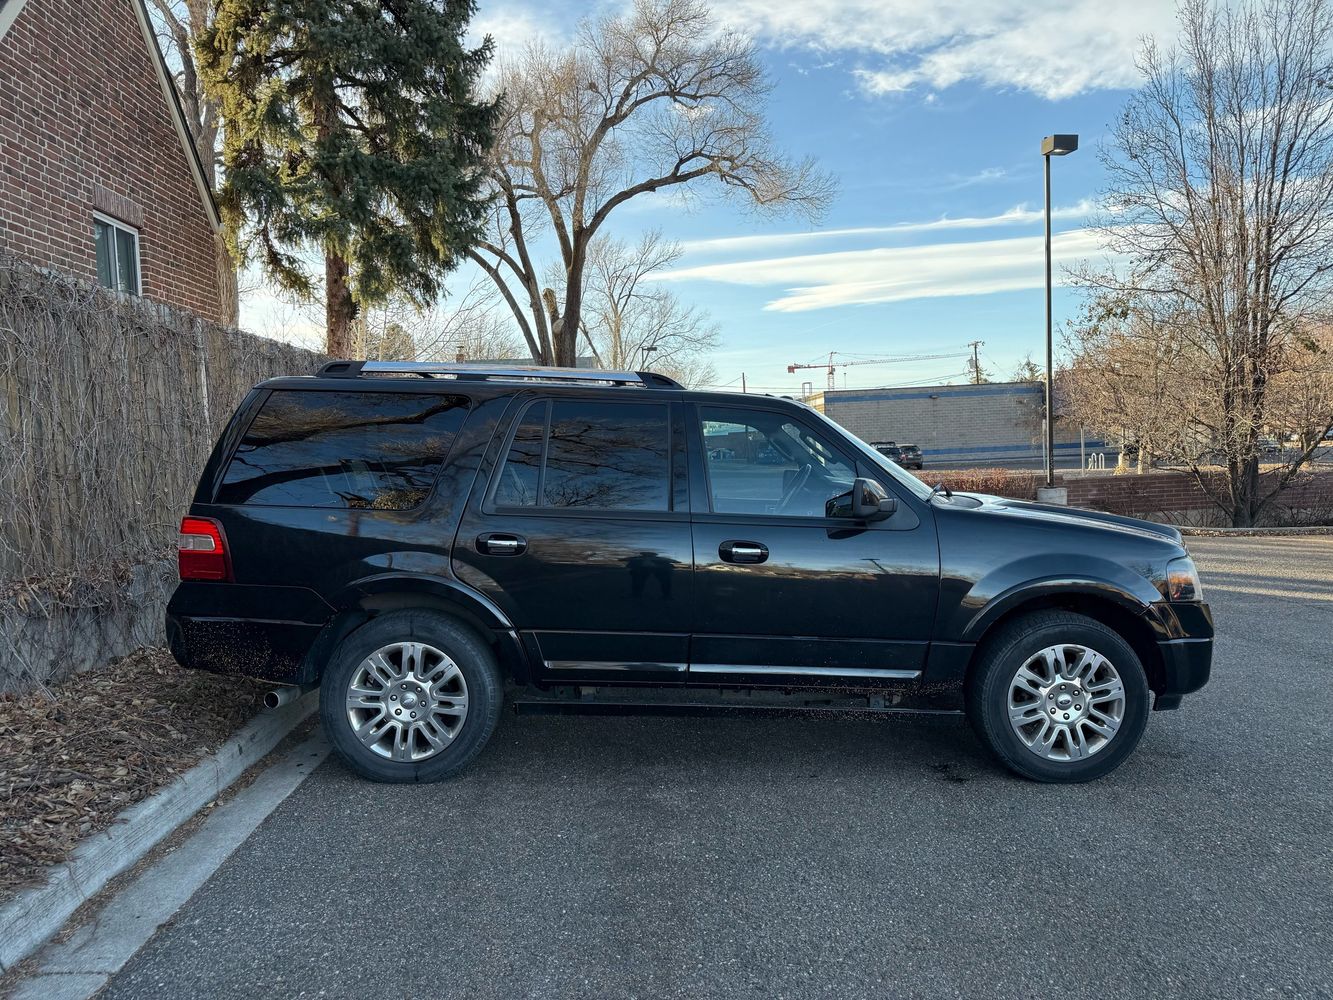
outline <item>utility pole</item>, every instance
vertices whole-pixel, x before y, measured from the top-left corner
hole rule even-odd
[[[742,386],[742,392],[743,394],[747,393],[746,375],[743,371],[741,376]]]
[[[973,380],[974,384],[980,384],[981,376],[981,371],[979,365],[978,353],[979,347],[985,344],[977,339],[968,344],[972,348],[973,356],[972,360]]]

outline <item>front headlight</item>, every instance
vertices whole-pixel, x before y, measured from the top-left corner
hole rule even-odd
[[[1188,556],[1171,560],[1167,565],[1166,596],[1168,600],[1181,602],[1202,600],[1202,589],[1197,569],[1192,559]]]

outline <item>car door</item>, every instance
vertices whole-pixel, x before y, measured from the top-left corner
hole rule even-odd
[[[691,476],[695,486],[692,521],[695,556],[696,615],[689,676],[690,684],[746,683],[789,686],[845,683],[849,678],[866,687],[916,680],[923,669],[938,599],[939,555],[930,510],[894,486],[882,470],[858,462],[855,453],[793,407],[701,404],[689,407]],[[870,523],[825,517],[825,501],[849,488],[858,474],[879,480],[899,503],[891,517]]]
[[[640,399],[563,394],[520,399],[484,489],[474,488],[454,547],[454,571],[460,579],[486,594],[510,617],[528,645],[538,679],[547,683],[655,683],[683,681],[687,665],[692,566],[683,416],[673,402],[645,392]]]

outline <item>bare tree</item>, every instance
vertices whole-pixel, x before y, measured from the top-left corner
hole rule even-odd
[[[478,276],[468,287],[446,301],[423,309],[401,294],[364,310],[353,326],[353,357],[368,359],[446,361],[521,360],[528,353],[498,303],[498,295],[488,279]]]
[[[211,23],[214,10],[214,0],[152,0],[154,29],[169,66],[173,71],[176,86],[199,160],[210,188],[216,191],[220,161],[220,120],[218,104],[204,90],[196,67],[193,39]],[[233,326],[238,322],[239,288],[236,264],[227,247],[225,238],[220,234],[215,240],[215,258],[223,322]]]
[[[669,290],[652,280],[655,273],[668,267],[682,256],[680,245],[663,240],[659,231],[645,233],[636,245],[601,236],[589,246],[584,303],[580,321],[582,339],[602,368],[631,371],[648,368],[691,385],[707,382],[714,376],[706,354],[717,346],[718,330],[698,308],[683,305]]]
[[[1107,434],[1120,445],[1122,470],[1131,447],[1137,450],[1138,472],[1146,472],[1156,455],[1196,464],[1205,463],[1212,447],[1209,437],[1199,429],[1200,408],[1208,390],[1198,383],[1199,369],[1171,317],[1154,315],[1152,299],[1133,300],[1117,293],[1104,293],[1086,302],[1080,318],[1071,325],[1066,339],[1073,361],[1059,376],[1064,407],[1083,424]]]
[[[1101,155],[1110,179],[1105,202],[1114,209],[1100,224],[1106,248],[1130,261],[1127,269],[1084,275],[1094,285],[1149,308],[1153,317],[1170,317],[1168,328],[1196,377],[1185,388],[1204,394],[1188,400],[1194,434],[1225,467],[1224,487],[1199,474],[1198,455],[1186,462],[1236,526],[1251,525],[1309,455],[1299,454],[1261,482],[1259,437],[1270,420],[1274,383],[1292,362],[1291,344],[1327,310],[1333,280],[1333,98],[1330,47],[1333,43],[1333,4],[1328,0],[1245,0],[1229,7],[1213,0],[1183,0],[1179,49],[1163,50],[1149,40],[1139,61],[1145,85],[1129,102]]]
[[[403,322],[394,309],[380,307],[362,311],[352,323],[350,340],[351,346],[351,357],[359,359],[417,361],[417,339],[410,325],[411,315],[407,316],[409,323]]]
[[[1299,332],[1286,339],[1283,365],[1272,381],[1270,390],[1272,397],[1269,409],[1269,426],[1280,434],[1294,439],[1300,455],[1311,455],[1323,443],[1333,424],[1333,328],[1326,326]]]
[[[494,233],[469,254],[498,287],[536,361],[566,365],[575,363],[590,247],[611,214],[634,197],[711,180],[757,209],[802,211],[816,217],[831,196],[832,184],[810,161],[793,162],[774,148],[762,105],[772,85],[761,70],[754,46],[738,35],[719,29],[699,0],[637,0],[631,12],[584,23],[575,44],[557,53],[536,45],[498,77],[505,108],[490,172],[494,188]],[[554,289],[540,280],[547,273],[538,258],[544,238],[558,250],[560,280]]]

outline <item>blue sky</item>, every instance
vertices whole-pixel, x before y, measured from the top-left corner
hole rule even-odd
[[[768,107],[777,143],[793,156],[813,155],[839,182],[837,197],[817,227],[797,218],[755,217],[738,204],[707,199],[685,212],[675,198],[660,195],[624,206],[613,218],[612,230],[628,238],[653,227],[685,245],[686,254],[668,280],[678,296],[707,310],[722,329],[722,345],[714,359],[719,385],[738,381],[743,370],[751,387],[794,390],[804,380],[823,385],[823,369],[788,375],[786,364],[816,360],[830,351],[865,355],[961,352],[968,341],[983,340],[982,363],[994,377],[1006,377],[1027,353],[1040,361],[1043,349],[1041,136],[1057,131],[1081,134],[1081,150],[1053,164],[1057,264],[1099,255],[1095,237],[1083,229],[1103,182],[1095,149],[1135,83],[1134,56],[1145,33],[1168,42],[1175,28],[1172,6],[1164,0],[945,0],[925,5],[918,0],[731,0],[715,16],[754,38],[775,84]],[[495,37],[501,58],[537,38],[557,47],[592,8],[584,4],[480,0],[474,27]],[[860,386],[961,379],[961,358],[928,362],[849,368],[839,374],[839,385]],[[1056,289],[1056,320],[1074,313],[1079,297],[1075,289]]]

